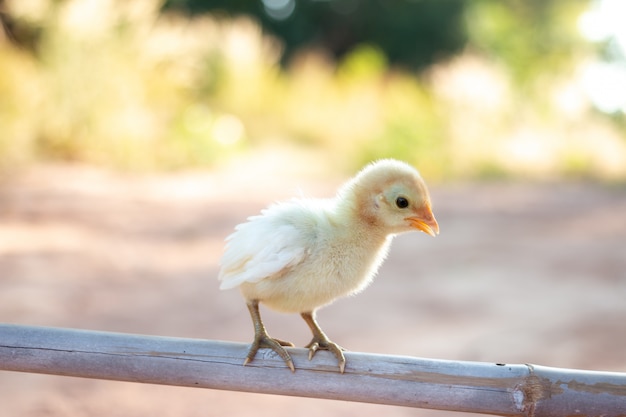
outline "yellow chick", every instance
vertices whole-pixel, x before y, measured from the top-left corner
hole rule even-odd
[[[342,374],[345,369],[344,349],[329,339],[319,326],[315,317],[316,310],[340,297],[354,294],[362,290],[370,283],[386,256],[392,237],[396,234],[417,229],[434,237],[439,233],[438,223],[432,213],[430,197],[425,184],[418,172],[408,164],[387,158],[370,164],[340,188],[333,199],[297,199],[272,205],[235,228],[235,232],[228,237],[219,275],[222,290],[239,286],[245,299],[253,322],[255,335],[244,365],[253,360],[259,348],[271,348],[282,358],[291,370],[295,370],[292,359],[284,347],[294,344],[270,337],[265,328],[259,312],[259,303],[281,312],[300,314],[312,331],[313,337],[308,346],[310,361],[318,349],[329,350],[336,356]]]

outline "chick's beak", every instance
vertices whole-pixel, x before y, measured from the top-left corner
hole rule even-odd
[[[405,218],[409,223],[410,226],[419,230],[433,237],[439,234],[439,227],[437,222],[432,212],[430,205],[425,205],[416,211],[416,215]]]

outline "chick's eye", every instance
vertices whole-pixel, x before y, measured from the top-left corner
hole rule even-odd
[[[409,204],[409,201],[404,197],[397,197],[396,202],[396,206],[401,209],[407,208]]]

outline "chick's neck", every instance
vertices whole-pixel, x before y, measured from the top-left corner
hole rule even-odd
[[[335,199],[334,209],[329,217],[331,222],[335,228],[343,230],[344,234],[362,245],[368,242],[379,245],[386,241],[390,234],[380,222],[368,203],[367,197],[358,195],[357,189],[352,188],[338,195]]]

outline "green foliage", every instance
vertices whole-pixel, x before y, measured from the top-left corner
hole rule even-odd
[[[526,87],[547,71],[558,72],[571,66],[573,59],[578,57],[576,51],[581,45],[580,37],[577,32],[576,17],[580,15],[587,5],[588,1],[576,1],[564,2],[556,0],[512,0],[500,2],[489,0],[477,0],[469,4],[466,16],[467,26],[471,44],[494,59],[504,64],[516,82]]]
[[[362,44],[355,47],[343,60],[338,69],[338,76],[349,82],[357,83],[374,81],[383,75],[388,70],[388,63],[385,54],[381,49],[368,44]]]
[[[514,174],[527,175],[626,176],[626,144],[623,139],[623,125],[591,112],[574,79],[581,48],[573,27],[583,2],[531,1],[497,2],[482,0],[466,4],[465,24],[458,22],[454,38],[467,27],[471,46],[455,58],[440,61],[420,73],[397,66],[392,46],[362,39],[337,56],[318,48],[292,51],[288,65],[281,65],[286,45],[264,33],[260,24],[248,18],[232,18],[226,14],[185,16],[171,12],[162,13],[159,0],[81,0],[22,2],[15,0],[8,3],[12,27],[21,47],[0,38],[0,166],[8,167],[42,159],[85,162],[130,169],[174,169],[192,166],[208,166],[244,150],[294,143],[328,155],[328,163],[352,171],[371,159],[395,157],[414,163],[430,179],[466,176],[497,177]],[[412,15],[403,16],[398,5],[411,2],[392,2],[388,9],[394,11],[400,30]],[[432,30],[444,17],[424,12],[420,18],[433,21],[419,30]],[[443,2],[439,9],[457,10],[458,2]],[[242,10],[262,2],[232,2]]]
[[[376,158],[393,157],[411,162],[430,175],[439,177],[447,175],[446,165],[448,141],[446,118],[437,113],[433,95],[412,77],[405,74],[395,74],[389,81],[382,105],[382,113],[380,117],[383,121],[377,134],[373,134],[363,145],[360,151],[360,164]]]
[[[167,0],[164,5],[164,10],[184,10],[192,14],[207,12],[232,16],[245,15],[254,17],[268,33],[279,38],[285,48],[282,62],[287,63],[304,48],[317,48],[329,51],[335,59],[341,60],[360,44],[369,44],[379,49],[391,63],[422,70],[443,57],[452,55],[462,49],[466,42],[463,14],[466,0],[390,0],[380,1],[334,0],[319,1],[307,0],[287,0],[283,2],[228,0]],[[274,10],[266,5],[274,3],[281,6]]]
[[[175,16],[159,17],[157,1],[115,2],[115,11],[108,8],[106,2],[94,2],[89,6],[79,1],[57,2],[43,2],[47,12],[33,22],[28,16],[15,15],[16,25],[36,25],[40,35],[33,55],[25,54],[6,42],[1,43],[0,59],[8,60],[7,68],[25,66],[30,70],[23,75],[17,68],[14,73],[4,72],[2,76],[10,90],[3,94],[15,108],[2,110],[4,146],[12,149],[3,152],[5,165],[18,158],[27,159],[36,156],[68,161],[80,161],[136,169],[173,168],[211,163],[219,156],[245,146],[246,133],[242,122],[232,115],[211,107],[209,102],[221,79],[225,78],[220,37],[227,37],[231,29],[209,19],[188,20]],[[27,124],[27,132],[10,133]],[[218,35],[209,41],[205,40],[207,35]],[[15,142],[16,135],[22,138],[20,143]]]

